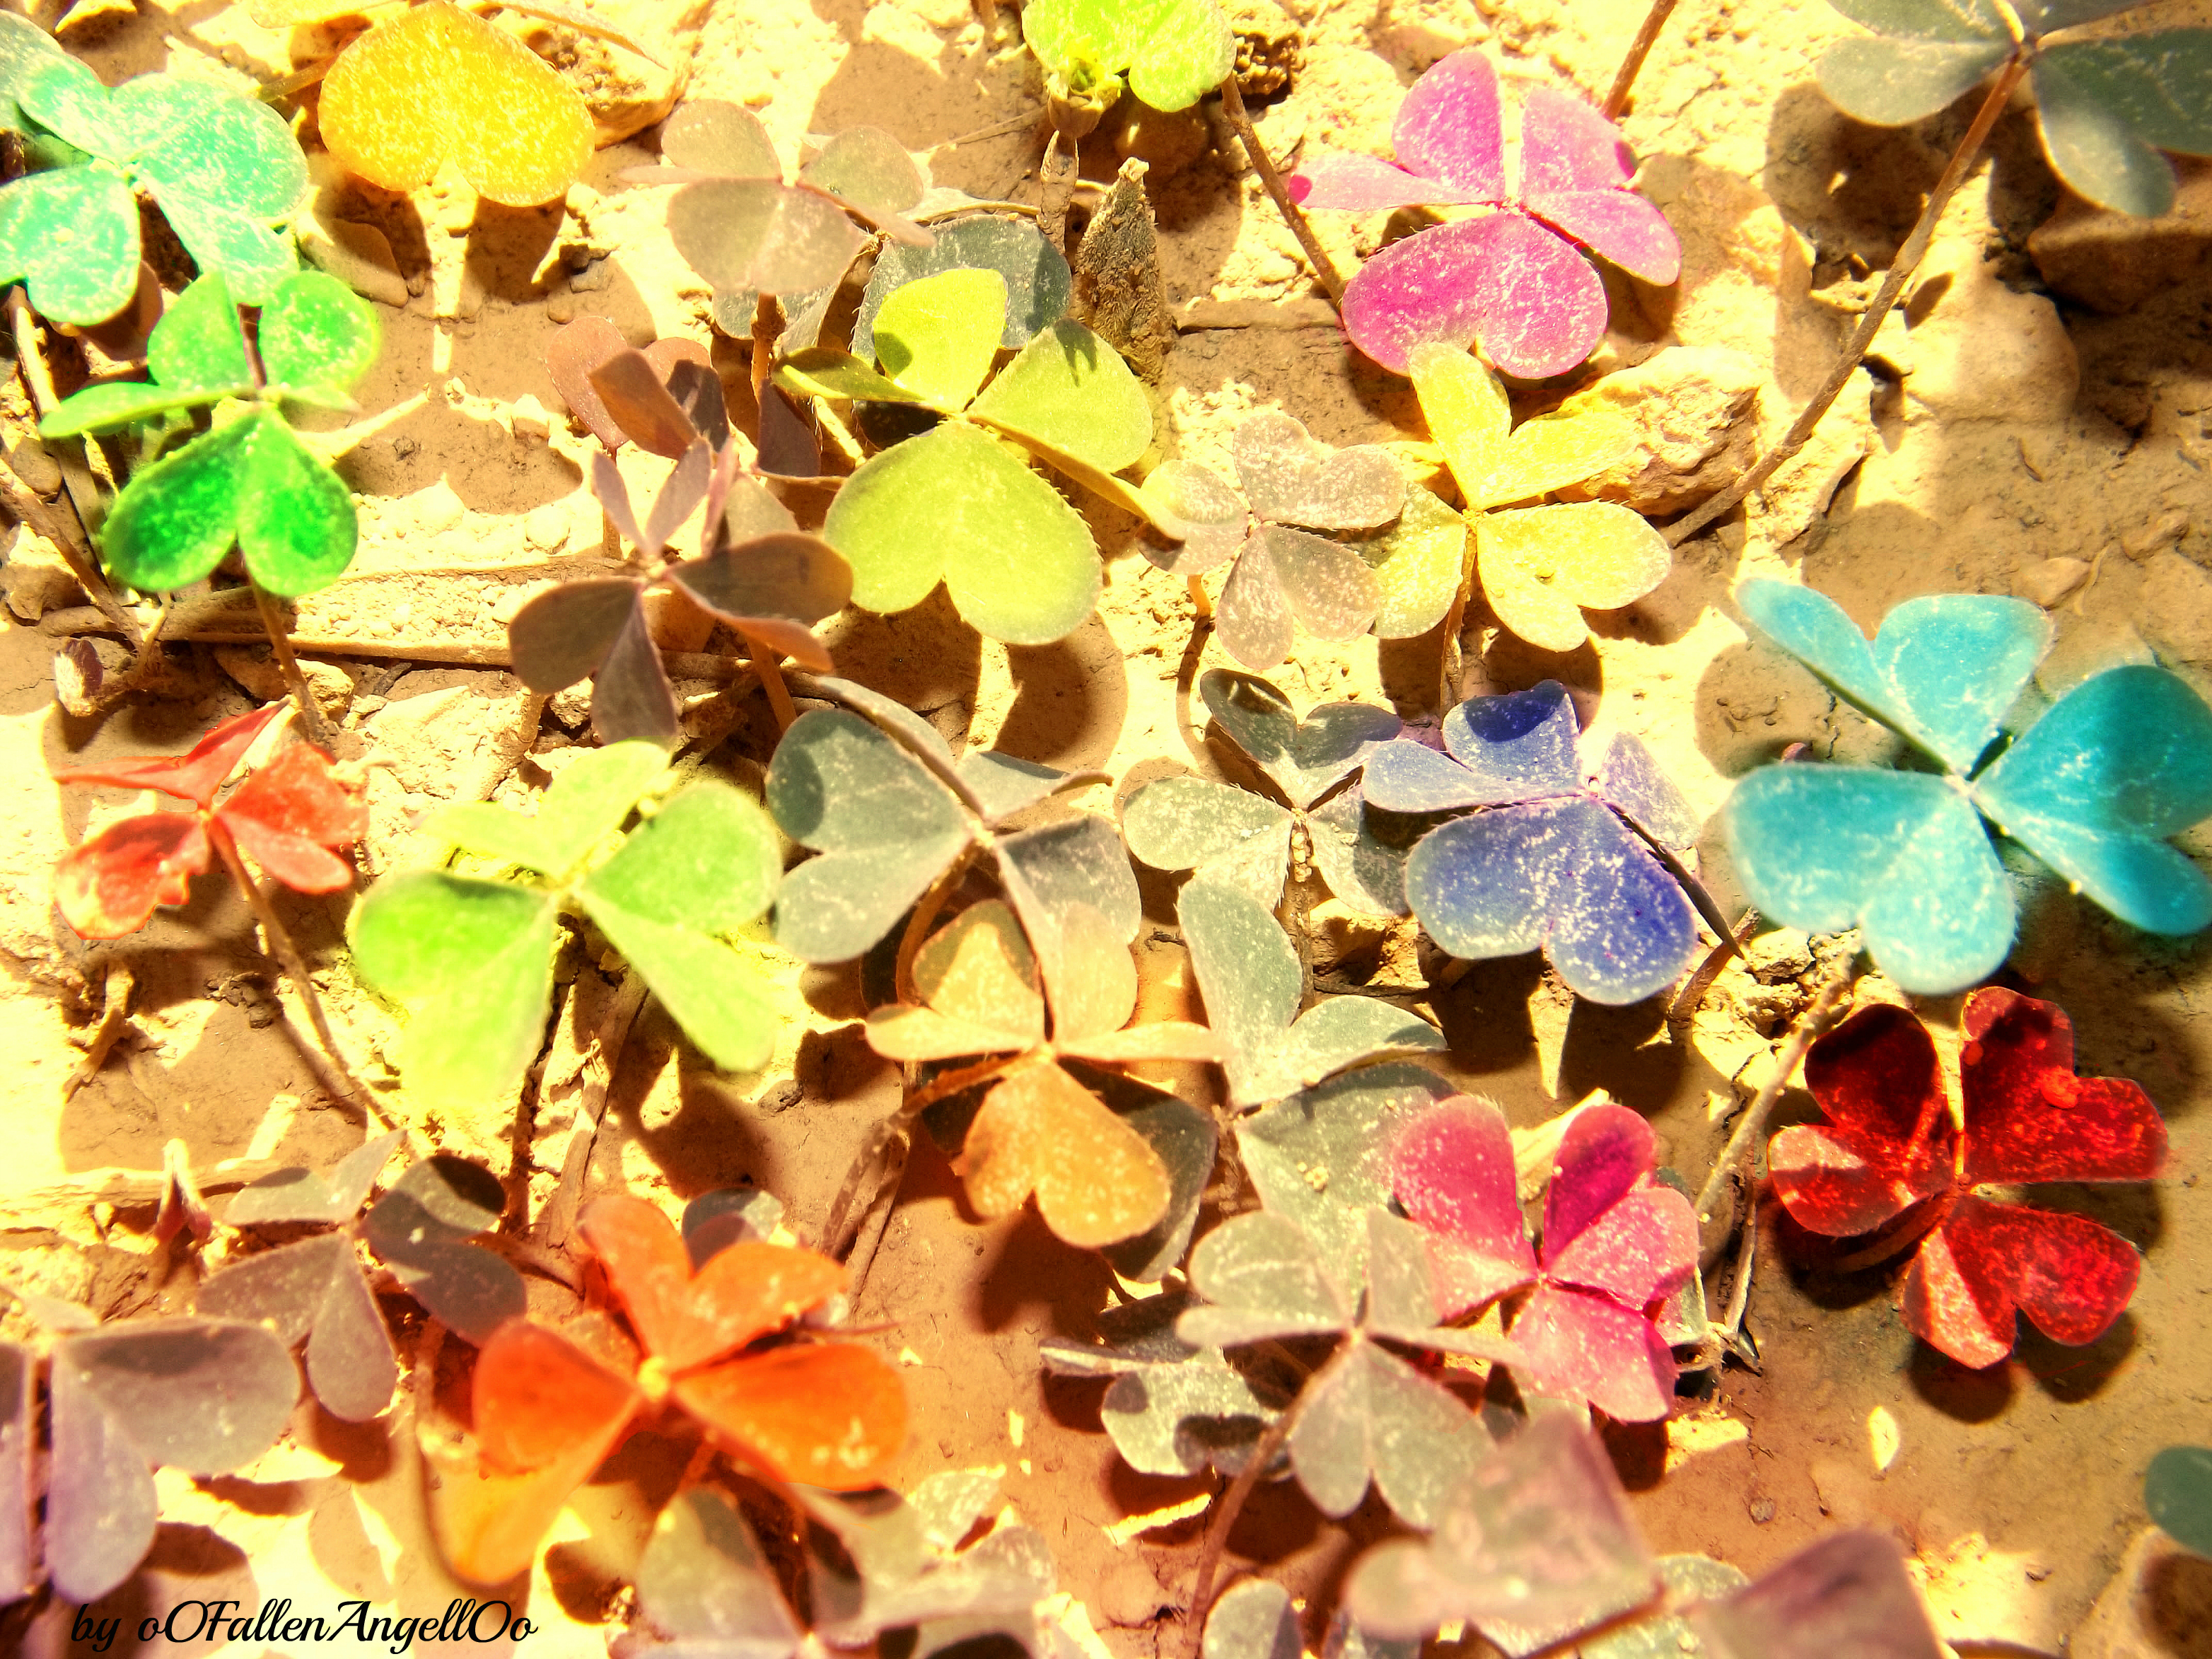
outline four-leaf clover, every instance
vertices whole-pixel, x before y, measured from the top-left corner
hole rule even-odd
[[[1654,1132],[1637,1113],[1607,1103],[1584,1107],[1567,1124],[1547,1190],[1539,1249],[1531,1250],[1518,1205],[1511,1134],[1498,1107],[1468,1096],[1439,1103],[1400,1127],[1391,1150],[1395,1191],[1410,1217],[1429,1231],[1431,1264],[1444,1318],[1455,1318],[1533,1285],[1509,1329],[1538,1389],[1581,1397],[1618,1420],[1662,1419],[1672,1407],[1676,1366],[1653,1311],[1695,1271],[1699,1231],[1688,1200],[1652,1179],[1656,1165]]]
[[[2130,1081],[2075,1075],[2071,1023],[2056,1006],[1995,987],[1974,993],[1964,1009],[1958,1086],[1964,1115],[1954,1118],[1932,1037],[1911,1011],[1884,1004],[1863,1010],[1812,1046],[1804,1069],[1825,1121],[1783,1130],[1769,1153],[1775,1190],[1792,1218],[1814,1233],[1845,1237],[1888,1227],[1911,1213],[1895,1237],[1919,1240],[1902,1294],[1904,1320],[1915,1334],[1964,1365],[1988,1367],[2012,1352],[2019,1312],[2059,1343],[2087,1345],[2108,1329],[2132,1297],[2141,1260],[2128,1242],[2088,1218],[1982,1197],[1978,1188],[2055,1182],[2144,1181],[2158,1176],[2166,1161],[2166,1127],[2142,1089]]]
[[[1577,246],[1587,247],[1647,282],[1670,285],[1680,276],[1680,244],[1658,210],[1629,188],[1633,162],[1616,126],[1573,95],[1537,87],[1522,98],[1518,185],[1508,188],[1504,166],[1504,131],[1497,72],[1487,55],[1468,49],[1442,58],[1410,88],[1393,125],[1396,165],[1365,155],[1326,155],[1289,182],[1291,197],[1308,206],[1368,211],[1407,206],[1474,206],[1491,211],[1421,231],[1376,253],[1346,287],[1343,323],[1355,344],[1386,368],[1405,373],[1411,348],[1423,342],[1479,343],[1504,372],[1534,380],[1562,373],[1583,362],[1597,342],[1608,313],[1602,282]]]

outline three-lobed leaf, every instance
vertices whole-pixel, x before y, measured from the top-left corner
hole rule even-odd
[[[1024,38],[1043,65],[1066,91],[1086,100],[1111,104],[1116,79],[1126,75],[1136,96],[1156,109],[1172,111],[1188,107],[1219,84],[1234,66],[1236,39],[1216,0],[1040,0],[1023,13]]]

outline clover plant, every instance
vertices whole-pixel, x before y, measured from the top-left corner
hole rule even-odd
[[[1686,802],[1640,741],[1627,733],[1584,742],[1566,688],[1547,680],[1528,691],[1468,699],[1444,719],[1444,753],[1402,738],[1370,755],[1362,781],[1370,806],[1404,814],[1467,811],[1433,828],[1416,844],[1406,864],[1406,897],[1431,940],[1450,954],[1480,960],[1539,948],[1571,988],[1595,1002],[1634,1003],[1671,983],[1696,948],[1698,912],[1704,908],[1721,937],[1729,931],[1677,856],[1694,844],[1699,827]]]
[[[1134,938],[1142,915],[1136,884],[1119,836],[1108,820],[1086,813],[1017,830],[1006,821],[1058,792],[1103,781],[1095,774],[1069,774],[993,751],[970,750],[957,760],[933,728],[893,701],[849,682],[825,679],[817,686],[860,712],[822,708],[803,714],[779,744],[768,776],[765,798],[780,829],[816,854],[787,875],[775,920],[776,942],[805,962],[824,963],[853,959],[878,943],[922,896],[975,852],[987,852],[1050,978],[1062,917],[1077,903],[1103,915],[1123,943]]]
[[[1497,70],[1487,54],[1466,49],[1441,58],[1410,88],[1393,124],[1396,164],[1359,155],[1324,155],[1289,181],[1291,198],[1305,206],[1367,212],[1411,206],[1483,207],[1492,210],[1417,232],[1374,254],[1346,287],[1342,319],[1353,343],[1382,366],[1404,374],[1413,346],[1433,341],[1463,348],[1474,341],[1504,373],[1536,380],[1570,370],[1588,357],[1605,327],[1608,307],[1601,277],[1579,250],[1587,248],[1646,282],[1668,286],[1680,276],[1680,244],[1658,210],[1629,187],[1634,164],[1618,128],[1574,94],[1533,88],[1521,100],[1519,182],[1506,184],[1503,111]]]
[[[1006,322],[999,340],[1002,349],[1018,350],[1066,315],[1073,284],[1073,273],[1063,254],[1048,244],[1030,219],[983,212],[932,225],[935,241],[927,247],[887,240],[879,247],[851,332],[852,350],[865,361],[874,359],[873,321],[890,295],[914,282],[954,269],[994,270],[1006,283]]]
[[[1551,1170],[1539,1249],[1532,1250],[1522,1229],[1511,1139],[1501,1112],[1487,1101],[1465,1097],[1443,1103],[1399,1127],[1390,1150],[1395,1197],[1425,1233],[1443,1317],[1455,1319],[1534,1285],[1508,1328],[1528,1379],[1546,1394],[1583,1399],[1620,1421],[1662,1419],[1671,1411],[1676,1367],[1668,1345],[1650,1310],[1681,1289],[1696,1270],[1698,1222],[1686,1197],[1653,1180],[1657,1164],[1653,1131],[1637,1114],[1607,1103],[1587,1106],[1571,1120]]]
[[[1826,1121],[1782,1131],[1769,1151],[1775,1191],[1793,1218],[1813,1232],[1844,1237],[1882,1230],[1890,1242],[1915,1251],[1903,1293],[1903,1318],[1915,1334],[1960,1364],[1982,1368],[2002,1361],[2014,1347],[2016,1311],[2061,1344],[2094,1342],[2120,1316],[2136,1289],[2141,1259],[2129,1242],[2088,1218],[1982,1197],[1980,1188],[2039,1183],[2151,1180],[2166,1164],[2166,1127],[2143,1090],[2130,1081],[2075,1077],[2070,1022],[2055,1006],[1994,987],[1974,993],[1965,1006],[1958,1084],[1963,1114],[1954,1120],[1931,1036],[1910,1011],[1886,1005],[1865,1009],[1812,1045],[1805,1077]]]
[[[662,167],[630,170],[632,181],[678,186],[667,206],[670,234],[679,253],[712,288],[717,325],[740,337],[753,327],[756,296],[787,296],[789,313],[818,315],[867,240],[852,222],[855,216],[892,240],[927,248],[933,236],[903,216],[922,200],[927,183],[904,147],[881,128],[860,126],[834,136],[789,183],[765,126],[743,105],[713,100],[687,100],[661,127]]]
[[[431,1492],[431,1521],[453,1570],[471,1583],[497,1583],[528,1570],[541,1537],[578,1486],[664,1398],[701,1426],[718,1449],[773,1480],[842,1491],[874,1486],[905,1440],[907,1409],[903,1387],[893,1369],[869,1348],[845,1340],[755,1346],[840,1292],[843,1268],[813,1251],[752,1239],[727,1243],[695,1267],[675,1224],[647,1200],[618,1191],[594,1200],[580,1225],[644,1352],[641,1367],[612,1363],[558,1331],[520,1316],[503,1322],[481,1343],[472,1377],[471,1446],[434,1455],[439,1479]]]
[[[1256,1578],[1239,1580],[1218,1596],[1208,1615],[1200,1659],[1243,1659],[1243,1656],[1266,1656],[1266,1659],[1289,1659],[1305,1650],[1299,1627],[1298,1608],[1285,1589],[1272,1581]],[[1361,1629],[1340,1607],[1333,1616],[1320,1649],[1320,1659],[1418,1659],[1420,1643],[1382,1640]]]
[[[1108,1107],[1059,1062],[1064,1058],[1104,1066],[1147,1060],[1218,1059],[1220,1045],[1203,1027],[1175,1020],[1129,1026],[1139,981],[1125,935],[1095,908],[1079,902],[1060,916],[1058,950],[1045,975],[1012,908],[993,899],[967,909],[921,946],[912,967],[919,1005],[896,1004],[869,1013],[866,1038],[878,1054],[901,1062],[939,1062],[970,1055],[995,1056],[989,1066],[963,1068],[963,1081],[988,1087],[957,1162],[970,1202],[986,1219],[1009,1214],[1036,1194],[1041,1215],[1056,1236],[1080,1247],[1103,1247],[1145,1234],[1166,1221],[1176,1188],[1167,1164],[1145,1133]]]
[[[1285,804],[1231,785],[1192,776],[1158,778],[1133,793],[1121,810],[1123,833],[1133,854],[1146,864],[1165,870],[1187,870],[1237,888],[1271,908],[1281,902],[1288,871],[1310,862],[1340,901],[1364,915],[1406,915],[1402,876],[1407,848],[1398,826],[1370,818],[1357,783],[1338,789],[1381,743],[1397,735],[1402,725],[1389,711],[1352,702],[1317,706],[1303,723],[1273,685],[1251,676],[1211,669],[1200,678],[1200,691],[1221,731],[1255,765]]]
[[[0,54],[0,112],[33,139],[32,156],[49,165],[0,187],[0,283],[25,282],[33,307],[54,322],[90,325],[113,317],[131,301],[139,284],[142,247],[137,193],[149,196],[203,271],[220,277],[245,304],[266,305],[298,265],[288,224],[307,190],[307,161],[286,123],[263,102],[213,82],[167,73],[142,76],[111,90],[76,58],[32,43],[17,19]]]
[[[339,1229],[234,1261],[203,1282],[193,1298],[196,1313],[266,1326],[289,1348],[304,1341],[307,1377],[322,1407],[343,1421],[367,1421],[386,1408],[398,1380],[398,1365],[391,1339],[354,1249],[348,1226],[402,1136],[397,1130],[369,1141],[322,1177],[303,1169],[283,1170],[247,1186],[232,1201],[224,1220],[233,1228],[274,1224],[334,1224]]]
[[[1392,1540],[1367,1551],[1355,1564],[1345,1588],[1346,1604],[1361,1626],[1387,1638],[1425,1637],[1449,1621],[1465,1621],[1514,1659],[1595,1628],[1651,1601],[1661,1587],[1655,1563],[1636,1528],[1610,1458],[1593,1431],[1572,1413],[1553,1411],[1537,1413],[1488,1454],[1450,1473],[1430,1537]]]
[[[231,1228],[330,1226],[336,1230],[237,1259],[204,1281],[194,1297],[197,1313],[261,1324],[293,1346],[304,1340],[307,1378],[323,1407],[343,1420],[364,1421],[380,1414],[389,1403],[398,1374],[391,1340],[353,1245],[362,1242],[429,1314],[469,1341],[482,1343],[501,1322],[524,1312],[526,1295],[519,1273],[501,1257],[468,1240],[496,1229],[505,1206],[505,1193],[488,1169],[442,1153],[410,1166],[362,1216],[355,1217],[401,1135],[397,1131],[369,1141],[322,1176],[300,1167],[281,1170],[246,1185],[232,1200],[222,1219]]]
[[[2115,667],[2081,681],[2014,735],[2001,727],[2050,646],[2053,625],[2041,609],[2017,599],[1948,594],[1910,599],[1890,611],[1871,645],[1839,607],[1819,592],[1759,578],[1738,589],[1738,602],[1758,631],[1804,663],[1847,701],[1912,745],[1914,769],[1800,763],[1760,769],[1737,784],[1722,815],[1731,859],[1749,900],[1774,921],[1819,932],[1860,926],[1878,965],[1906,991],[1937,995],[1961,989],[1994,972],[2011,949],[2015,924],[2014,895],[1984,820],[2120,920],[2157,934],[2190,934],[2212,922],[2212,882],[2166,840],[2212,812],[2212,708],[2172,673],[2144,664]]]
[[[1008,295],[1005,277],[994,270],[955,269],[905,284],[887,298],[873,319],[872,343],[881,374],[850,355],[823,349],[801,353],[776,369],[778,382],[796,393],[915,404],[940,416],[938,423],[866,460],[837,492],[823,532],[854,568],[854,603],[880,613],[909,610],[943,582],[961,617],[987,637],[1022,646],[1061,640],[1090,617],[1102,585],[1097,549],[1082,517],[1024,462],[1022,449],[1095,490],[1115,489],[1111,475],[1137,462],[1152,441],[1152,411],[1143,388],[1111,345],[1082,325],[1063,319],[1040,333],[985,386],[1003,331]]]
[[[1297,420],[1277,411],[1261,411],[1243,420],[1231,441],[1241,491],[1202,463],[1170,459],[1147,476],[1141,490],[1188,527],[1183,540],[1172,549],[1145,548],[1152,562],[1173,574],[1194,578],[1230,562],[1215,622],[1223,643],[1236,659],[1257,671],[1273,668],[1289,656],[1297,625],[1319,639],[1344,641],[1369,631],[1382,601],[1376,578],[1358,550],[1312,531],[1370,532],[1397,520],[1407,501],[1406,483],[1395,460],[1378,445],[1334,450],[1314,441]]]
[[[218,805],[214,798],[264,729],[285,708],[273,703],[218,724],[186,756],[125,759],[54,773],[58,783],[155,791],[191,803],[191,811],[153,811],[119,820],[70,850],[55,867],[55,896],[64,919],[82,939],[122,938],[144,927],[157,907],[185,903],[190,879],[219,860],[241,884],[251,880],[239,858],[241,850],[277,881],[299,891],[326,894],[350,885],[354,871],[335,851],[356,842],[367,829],[367,811],[359,792],[334,775],[328,755],[309,745],[294,744],[257,769]]]
[[[149,380],[97,382],[63,402],[40,422],[40,435],[52,438],[125,428],[182,410],[216,405],[212,429],[137,468],[114,501],[100,532],[100,550],[107,572],[123,584],[148,592],[171,592],[208,576],[235,544],[256,587],[287,598],[311,593],[337,579],[352,562],[359,534],[353,498],[342,479],[285,422],[283,405],[349,408],[348,392],[375,362],[380,337],[373,308],[331,276],[309,270],[286,276],[266,295],[250,351],[224,275],[213,270],[183,291],[154,328],[148,347]]]
[[[2162,1449],[2150,1461],[2143,1484],[2143,1503],[2154,1522],[2182,1547],[2200,1556],[2212,1557],[2212,1448],[2178,1444]]]
[[[1348,994],[1328,998],[1301,1012],[1301,971],[1296,951],[1281,926],[1262,904],[1237,887],[1202,877],[1186,884],[1177,902],[1177,916],[1212,1026],[1223,1044],[1230,1100],[1241,1107],[1281,1098],[1349,1068],[1385,1056],[1444,1048],[1443,1035],[1418,1017],[1378,998]]]
[[[316,121],[325,147],[349,171],[385,189],[405,192],[429,185],[448,159],[477,194],[503,205],[526,206],[557,201],[580,174],[597,143],[592,116],[580,93],[519,40],[446,0],[419,0],[354,39],[339,52],[320,85]],[[293,22],[331,14],[329,3],[263,0]],[[589,20],[563,9],[550,14],[591,30]]]
[[[1043,1535],[1012,1516],[991,1471],[949,1471],[927,1477],[909,1493],[847,1498],[794,1486],[790,1491],[806,1523],[805,1543],[813,1638],[839,1647],[866,1646],[882,1633],[913,1627],[919,1651],[935,1652],[953,1642],[1000,1635],[1030,1654],[1053,1650],[1039,1611],[1052,1592],[1054,1571]],[[761,1659],[801,1651],[806,1638],[742,1512],[721,1491],[704,1485],[684,1487],[659,1516],[635,1576],[641,1620],[618,1650],[626,1655],[740,1654]]]
[[[2142,4],[2139,0],[1831,0],[1844,15],[1873,33],[1838,41],[1824,54],[1817,69],[1820,88],[1846,114],[1878,125],[1903,125],[1936,113],[2002,66],[2025,70],[2038,110],[2043,148],[2052,167],[2067,185],[2099,207],[2153,217],[2169,211],[2174,200],[2174,169],[2159,151],[2212,155],[2212,100],[2203,90],[2212,73],[2212,30],[2199,27],[2105,33],[2095,39],[2052,40],[2049,37]]]
[[[292,1416],[301,1379],[282,1338],[260,1325],[225,1319],[155,1318],[103,1327],[75,1304],[45,1303],[54,1334],[46,1360],[46,1455],[38,1457],[38,1355],[28,1346],[0,1341],[0,1601],[30,1592],[40,1560],[55,1597],[82,1607],[130,1579],[155,1543],[158,1520],[155,1465],[203,1477],[226,1474],[246,1467],[276,1443]]]
[[[726,784],[697,781],[653,804],[647,799],[666,776],[667,757],[653,744],[629,741],[577,755],[545,793],[533,817],[483,802],[448,807],[425,825],[432,837],[504,874],[495,878],[441,869],[393,873],[375,883],[356,909],[352,932],[356,969],[368,984],[409,1008],[398,1064],[410,1091],[426,1103],[471,1102],[509,1095],[539,1049],[550,998],[557,918],[574,910],[605,933],[711,1062],[732,1072],[757,1068],[772,1051],[777,1019],[725,939],[769,908],[780,877],[774,829],[757,804]],[[609,851],[616,832],[635,809],[641,821]]]
[[[1461,489],[1475,541],[1475,563],[1484,598],[1506,629],[1542,649],[1565,653],[1589,638],[1583,609],[1617,610],[1654,591],[1669,574],[1673,560],[1667,543],[1638,513],[1610,501],[1575,501],[1514,507],[1594,476],[1628,453],[1635,440],[1627,421],[1610,410],[1589,406],[1540,416],[1513,427],[1506,392],[1495,375],[1468,354],[1446,346],[1422,345],[1411,354],[1410,370],[1425,419]]]
[[[1324,1336],[1338,1340],[1334,1356],[1304,1382],[1287,1447],[1291,1470],[1315,1505],[1334,1518],[1347,1515],[1362,1502],[1371,1482],[1398,1516],[1419,1528],[1437,1525],[1456,1474],[1489,1451],[1490,1437],[1466,1402],[1395,1352],[1394,1346],[1465,1355],[1515,1366],[1522,1362],[1516,1345],[1469,1331],[1441,1328],[1419,1236],[1407,1222],[1380,1211],[1369,1211],[1364,1286],[1291,1218],[1263,1211],[1230,1218],[1200,1240],[1189,1260],[1189,1283],[1203,1301],[1183,1310],[1176,1322],[1176,1336],[1195,1352]]]
[[[812,626],[845,606],[852,575],[843,559],[822,538],[799,532],[795,518],[756,479],[744,477],[719,379],[696,358],[673,354],[665,384],[652,357],[623,347],[584,376],[591,394],[586,421],[604,419],[609,430],[678,462],[641,523],[621,473],[605,449],[592,457],[591,483],[611,521],[635,550],[646,574],[585,579],[560,585],[527,601],[508,624],[516,675],[534,690],[550,694],[592,678],[593,730],[604,742],[641,739],[672,744],[679,730],[674,691],[646,624],[645,595],[663,586],[679,592],[738,634],[764,678],[781,654],[817,672],[833,666]],[[701,556],[661,564],[668,541],[703,501],[706,511]]]
[[[1220,83],[1235,67],[1236,38],[1218,0],[1037,0],[1022,9],[1023,38],[1044,70],[1048,96],[1103,114],[1119,100],[1124,82],[1139,100],[1157,110],[1173,111],[1188,107]]]

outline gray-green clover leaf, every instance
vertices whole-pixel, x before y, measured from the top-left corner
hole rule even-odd
[[[1445,1048],[1442,1033],[1412,1014],[1377,998],[1338,995],[1300,1013],[1301,973],[1291,942],[1267,908],[1243,891],[1201,878],[1184,886],[1177,914],[1211,1025],[1230,1050],[1224,1066],[1231,1103],[1244,1107],[1281,1098],[1369,1060]]]

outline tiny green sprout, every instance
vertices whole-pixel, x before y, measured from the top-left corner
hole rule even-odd
[[[334,276],[299,271],[283,280],[267,298],[257,329],[258,370],[223,274],[212,270],[185,289],[155,327],[148,346],[149,380],[95,383],[62,403],[40,423],[40,436],[51,439],[117,429],[193,408],[216,405],[213,429],[137,471],[117,498],[100,532],[104,561],[112,576],[149,592],[172,591],[207,576],[235,542],[255,584],[270,593],[296,598],[336,580],[354,557],[358,529],[351,495],[336,473],[295,434],[280,411],[287,403],[327,408],[347,406],[347,391],[376,361],[380,336],[374,310]]]
[[[849,354],[823,348],[799,353],[777,369],[777,382],[795,394],[917,405],[942,417],[937,425],[871,458],[842,485],[822,533],[854,568],[853,603],[877,612],[902,611],[921,602],[942,580],[963,617],[983,635],[1012,645],[1042,645],[1066,637],[1090,616],[1102,585],[1097,550],[1085,521],[1003,439],[1116,502],[1135,499],[1135,490],[1111,475],[1135,463],[1152,441],[1152,414],[1142,387],[1112,346],[1084,325],[1064,319],[1041,331],[986,386],[1006,317],[1007,283],[996,270],[953,269],[905,284],[884,301],[873,320],[872,342],[881,373]]]
[[[1163,112],[1186,109],[1221,82],[1235,66],[1236,38],[1218,0],[1034,0],[1023,9],[1024,37],[1046,72],[1048,94],[1060,101],[1104,113],[1121,96],[1123,76],[1139,100]]]
[[[26,135],[32,157],[50,164],[0,188],[0,282],[25,282],[33,307],[58,323],[91,325],[114,316],[129,302],[137,285],[142,248],[137,194],[149,195],[203,271],[220,274],[244,304],[267,304],[298,263],[288,222],[307,190],[306,158],[286,122],[264,103],[216,84],[164,73],[140,76],[111,90],[76,58],[33,44],[19,23],[0,42],[0,118]]]
[[[667,757],[653,744],[630,740],[581,755],[562,771],[532,817],[484,802],[453,806],[430,821],[430,834],[499,873],[496,878],[430,868],[384,878],[363,896],[353,929],[356,968],[365,981],[410,1011],[398,1061],[409,1091],[424,1104],[477,1103],[511,1095],[538,1049],[550,1004],[558,917],[576,911],[607,938],[713,1064],[732,1071],[756,1069],[769,1058],[778,1023],[770,1004],[749,981],[738,953],[724,939],[766,910],[781,878],[775,832],[763,808],[734,787],[697,781],[653,805],[647,800],[667,774]],[[635,809],[641,821],[617,842],[614,836]]]

